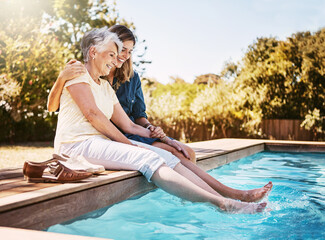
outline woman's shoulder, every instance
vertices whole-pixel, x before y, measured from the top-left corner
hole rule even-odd
[[[130,81],[140,81],[140,79],[139,74],[135,71],[133,71],[133,74],[131,78],[130,77]]]
[[[84,83],[91,84],[92,80],[88,72],[86,72],[86,73],[75,78],[68,81],[66,81],[65,86],[66,87],[70,86],[74,84],[80,83]]]
[[[129,83],[130,81],[130,84],[138,85],[141,84],[140,78],[138,73],[135,71],[133,72],[133,76],[131,77]]]

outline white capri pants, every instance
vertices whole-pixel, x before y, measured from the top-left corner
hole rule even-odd
[[[161,165],[165,164],[171,168],[174,168],[180,161],[178,158],[169,152],[159,148],[146,144],[131,140],[130,141],[134,144],[148,148],[146,149],[122,143],[109,140],[101,136],[95,136],[80,142],[61,144],[59,152],[61,154],[65,154],[72,157],[72,156],[83,155],[90,163],[102,165],[105,169],[118,170],[136,170],[141,172],[149,182],[154,173]]]

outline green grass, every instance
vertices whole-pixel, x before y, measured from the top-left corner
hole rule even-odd
[[[30,142],[26,143],[13,145],[0,145],[0,169],[7,168],[11,168],[22,167],[26,160],[32,161],[39,162],[47,160],[51,158],[54,151],[53,144],[48,142]]]

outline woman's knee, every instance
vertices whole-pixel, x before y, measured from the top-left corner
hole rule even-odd
[[[188,146],[184,144],[182,144],[184,148],[187,152],[190,158],[189,160],[195,164],[196,164],[196,154],[194,150]]]
[[[191,148],[187,146],[185,147],[187,147],[186,150],[187,150],[189,155],[190,155],[190,160],[194,163],[196,163],[196,155],[195,151]]]

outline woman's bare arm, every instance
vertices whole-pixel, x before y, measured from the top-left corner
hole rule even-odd
[[[150,124],[151,124],[145,117],[141,117],[136,119],[135,118],[135,123],[141,126],[145,127],[149,125]]]
[[[152,137],[152,133],[151,130],[144,128],[141,126],[132,122],[125,112],[124,110],[119,103],[118,103],[114,105],[114,112],[111,119],[113,122],[115,124],[126,133],[133,134],[145,137]],[[184,156],[190,159],[190,157],[186,149],[178,142],[169,138],[163,132],[163,137],[161,137],[161,141],[173,147],[184,154]],[[152,126],[152,127],[156,128],[160,127],[156,127]]]
[[[145,117],[142,117],[135,119],[135,123],[148,129],[151,131],[150,137],[153,138],[164,138],[166,135],[161,127],[152,125]]]
[[[58,110],[60,103],[60,97],[61,95],[66,81],[70,80],[79,76],[85,74],[86,70],[82,63],[78,61],[73,59],[68,62],[64,69],[60,73],[52,88],[48,97],[47,106],[48,111],[53,112],[57,110]]]
[[[63,82],[61,77],[60,79],[60,75],[59,75],[52,88],[48,97],[47,106],[47,110],[50,112],[54,112],[58,110],[59,108],[60,98],[65,82],[64,80]]]
[[[150,138],[150,134],[151,134],[150,130],[146,129],[139,125],[132,122],[125,112],[124,110],[119,103],[118,103],[114,105],[114,111],[111,119],[113,123],[117,125],[121,130],[126,133],[133,134],[145,137]]]
[[[85,83],[78,83],[72,85],[67,88],[73,99],[76,103],[86,118],[92,125],[94,128],[104,135],[112,140],[128,144],[133,145],[111,122],[101,111],[97,106],[91,90],[89,85]],[[122,115],[121,117],[121,121],[124,120]]]

